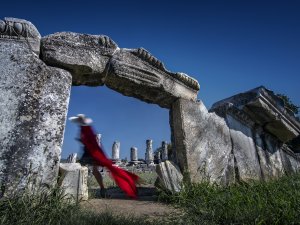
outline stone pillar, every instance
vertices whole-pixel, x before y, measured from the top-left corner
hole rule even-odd
[[[161,161],[161,152],[159,151],[156,152],[156,157],[157,163],[160,163]]]
[[[0,150],[0,181],[1,191],[0,195],[8,195],[23,189],[27,187],[30,190],[36,189],[40,186],[47,187],[52,186],[56,183],[58,172],[67,111],[72,80],[71,74],[64,70],[47,66],[39,57],[40,41],[40,35],[37,29],[29,21],[11,18],[5,18],[5,21],[0,20],[0,66],[1,70],[0,77],[1,82],[0,89],[0,141],[1,145]]]
[[[148,164],[153,164],[154,157],[153,156],[152,141],[153,140],[148,139],[150,140],[146,140],[146,155],[145,159],[147,164],[150,165]]]
[[[69,155],[67,159],[67,163],[76,163],[77,157],[77,153],[73,153]]]
[[[103,145],[102,144],[102,134],[99,133],[96,135],[99,146]]]
[[[184,178],[196,183],[207,180],[221,184],[226,184],[233,183],[235,178],[234,169],[234,159],[232,153],[232,144],[229,129],[224,119],[218,116],[214,113],[209,113],[202,101],[194,102],[183,99],[179,99],[175,102],[174,102],[170,111],[171,119],[171,128],[176,154],[176,159],[181,172],[187,177]]]
[[[162,161],[164,161],[168,160],[168,145],[166,141],[163,141],[162,144],[162,155],[161,153],[162,157]]]
[[[138,151],[137,153],[138,149],[135,147],[131,147],[131,156],[130,154],[131,158],[131,162],[135,162],[138,161]]]
[[[120,142],[116,141],[113,143],[112,150],[112,159],[115,163],[116,162],[120,161],[120,156],[119,158],[120,152]]]

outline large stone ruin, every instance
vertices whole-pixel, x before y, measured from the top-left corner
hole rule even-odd
[[[57,177],[71,85],[106,86],[124,95],[129,96],[170,109],[170,121],[173,151],[169,161],[165,160],[161,166],[164,171],[160,174],[170,174],[167,168],[173,168],[179,178],[180,173],[193,182],[200,182],[204,179],[223,184],[228,184],[239,181],[268,179],[299,170],[299,159],[294,152],[299,148],[299,123],[294,116],[289,114],[280,101],[273,93],[262,87],[228,99],[215,104],[209,112],[201,101],[196,100],[200,85],[195,79],[183,73],[175,73],[168,71],[162,63],[143,48],[133,49],[120,48],[113,40],[104,35],[93,35],[63,32],[41,37],[37,29],[29,21],[12,18],[0,19],[0,63],[1,71],[0,102],[1,106],[0,153],[0,173],[1,195],[15,192],[26,187],[32,190],[41,187],[52,187],[57,181]],[[170,183],[167,177],[160,177],[166,184]],[[177,190],[179,185],[170,185]]]
[[[198,182],[202,180],[206,180],[226,185],[234,182],[254,180],[267,180],[298,171],[300,168],[300,158],[295,153],[296,145],[291,145],[289,141],[299,138],[300,130],[300,123],[296,119],[284,106],[283,102],[272,92],[263,87],[259,87],[249,91],[215,103],[209,112],[201,101],[193,102],[182,99],[177,100],[173,105],[171,111],[171,116],[173,120],[172,128],[174,136],[174,141],[176,148],[176,160],[180,167],[181,171],[187,171],[189,178],[192,182]]]

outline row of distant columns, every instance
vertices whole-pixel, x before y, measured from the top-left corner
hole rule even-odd
[[[153,164],[154,162],[154,157],[152,145],[153,141],[151,140],[146,140],[146,145],[145,160],[147,164]],[[120,161],[120,142],[116,141],[113,143],[112,150],[112,159],[115,163],[116,162]],[[164,161],[168,159],[168,147],[167,142],[163,141],[162,144],[162,153],[158,152],[157,157],[159,160]],[[131,162],[137,162],[138,160],[138,149],[135,147],[131,147],[130,152],[130,158]]]

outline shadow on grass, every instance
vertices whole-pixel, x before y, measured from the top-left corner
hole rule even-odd
[[[138,199],[135,200],[146,201],[150,201],[157,202],[158,200],[158,192],[156,188],[154,187],[138,187]],[[130,199],[120,188],[116,187],[108,187],[106,193],[106,197],[104,198],[111,199]],[[97,188],[89,188],[89,199],[101,198],[99,195],[99,189]]]

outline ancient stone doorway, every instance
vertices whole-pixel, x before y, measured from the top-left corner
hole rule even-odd
[[[1,66],[7,69],[2,74],[2,79],[4,83],[2,87],[2,101],[5,106],[1,118],[5,123],[2,130],[2,149],[0,157],[0,181],[2,188],[1,194],[26,187],[29,181],[33,187],[38,187],[40,183],[45,186],[51,186],[56,183],[63,139],[71,86],[106,86],[124,95],[136,98],[148,103],[152,103],[169,110],[177,99],[185,99],[196,102],[199,85],[197,81],[183,73],[173,73],[167,70],[160,61],[143,48],[133,49],[119,48],[116,43],[106,36],[102,35],[90,35],[67,32],[58,33],[41,38],[37,29],[28,21],[11,18],[6,18],[1,23],[3,40],[1,38]],[[20,182],[17,177],[25,178]]]
[[[107,157],[111,158],[116,165],[136,174],[142,178],[145,183],[139,186],[139,193],[141,198],[156,198],[156,192],[154,185],[157,178],[155,167],[161,161],[153,160],[152,164],[147,165],[146,154],[146,139],[152,139],[152,153],[162,145],[162,140],[170,144],[170,139],[169,110],[165,109],[153,104],[147,104],[137,99],[124,96],[104,86],[99,87],[73,86],[71,90],[68,112],[68,117],[83,113],[94,120],[92,125],[96,132],[102,134],[101,142]],[[61,162],[64,163],[68,155],[72,153],[77,153],[77,160],[80,159],[83,153],[83,145],[74,139],[79,137],[79,127],[75,124],[67,120],[65,130],[64,140],[62,150]],[[107,195],[111,198],[126,198],[125,194],[120,190],[115,188],[116,184],[111,178],[107,170],[101,168],[100,172],[103,176],[104,184],[107,189]],[[99,187],[92,173],[92,167],[88,165],[89,171],[87,178],[88,190],[90,198],[96,197]],[[114,143],[119,143],[118,157],[114,158]],[[135,148],[137,152],[136,160],[132,158],[131,148]],[[65,165],[61,163],[61,169]],[[157,159],[154,155],[152,159]],[[73,186],[68,183],[68,187]]]
[[[106,87],[79,87],[73,86],[70,97],[68,112],[68,117],[79,113],[83,113],[95,120],[93,125],[97,133],[102,133],[102,142],[108,158],[112,156],[112,146],[115,140],[120,142],[120,158],[130,160],[130,151],[131,147],[137,147],[138,151],[138,159],[145,159],[146,139],[153,139],[153,150],[161,146],[162,141],[170,142],[171,135],[169,121],[169,110],[161,108],[153,104],[146,104],[134,98],[129,98],[111,90]],[[78,127],[74,124],[67,120],[66,125],[63,145],[62,150],[62,159],[65,159],[71,152],[78,152],[81,146],[75,139],[78,135]]]

